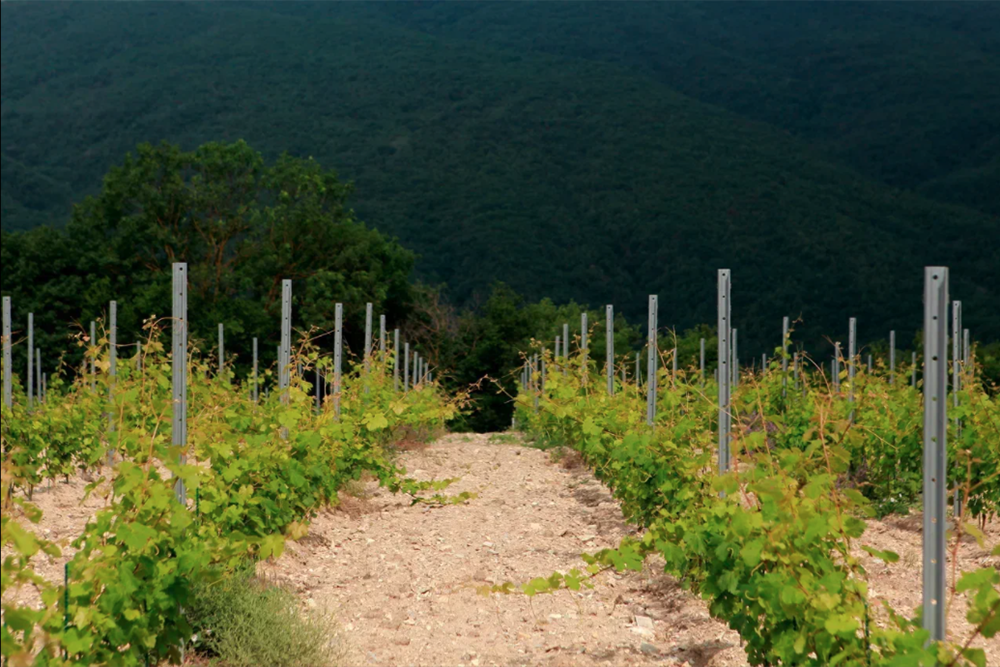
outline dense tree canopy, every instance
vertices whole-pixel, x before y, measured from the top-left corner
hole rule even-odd
[[[278,341],[281,279],[293,279],[294,326],[329,331],[333,326],[335,302],[345,304],[345,327],[348,344],[361,345],[366,301],[395,322],[405,319],[413,300],[409,281],[414,255],[383,235],[357,221],[346,203],[351,188],[313,160],[282,156],[270,165],[243,141],[231,144],[209,143],[189,153],[169,144],[142,146],[107,174],[100,194],[75,207],[72,219],[63,232],[44,227],[27,233],[3,234],[3,294],[14,296],[17,329],[23,329],[26,312],[35,312],[40,346],[52,352],[65,350],[75,324],[101,318],[111,300],[117,300],[121,343],[139,340],[145,318],[170,314],[171,263],[189,263],[189,311],[193,338],[213,339],[219,322],[227,326],[227,346],[232,352],[248,351],[252,337],[259,337],[266,358]]]

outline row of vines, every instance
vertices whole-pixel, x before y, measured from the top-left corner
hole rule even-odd
[[[529,582],[522,590],[530,595],[579,586],[606,569],[641,569],[646,556],[656,553],[664,558],[666,571],[708,602],[711,614],[739,632],[752,665],[985,665],[985,652],[972,646],[977,636],[992,638],[1000,634],[1000,573],[994,567],[956,574],[946,604],[964,603],[975,635],[932,644],[917,618],[908,618],[887,607],[870,604],[865,572],[857,547],[889,563],[899,561],[895,553],[867,548],[862,543],[867,518],[908,509],[918,504],[922,486],[922,399],[920,390],[879,370],[859,369],[850,402],[846,368],[838,390],[819,366],[796,377],[782,372],[780,350],[765,373],[745,374],[732,398],[731,469],[725,474],[718,473],[718,407],[716,383],[702,381],[697,370],[659,370],[656,422],[648,426],[644,390],[619,381],[610,396],[598,368],[581,371],[581,358],[544,359],[545,377],[533,376],[517,395],[517,423],[534,439],[575,449],[621,502],[626,517],[644,530],[640,539],[627,539],[616,549],[588,556],[589,568]],[[949,404],[949,486],[960,489],[963,500],[949,536],[955,549],[963,535],[971,535],[998,557],[1000,546],[986,545],[981,526],[1000,512],[1000,404],[983,390],[969,367],[956,409]],[[913,571],[914,586],[919,586],[920,573]],[[510,584],[494,590],[511,593]]]
[[[221,374],[210,372],[211,363],[195,353],[189,358],[188,446],[184,452],[171,445],[171,361],[158,334],[151,334],[139,357],[119,364],[112,387],[106,341],[89,349],[98,370],[67,383],[54,378],[45,402],[27,412],[24,392],[16,382],[14,408],[4,408],[2,424],[3,517],[2,521],[3,657],[7,665],[149,665],[178,662],[193,633],[184,611],[195,589],[227,576],[247,560],[280,555],[285,539],[300,537],[313,513],[336,500],[343,485],[368,473],[392,490],[415,496],[441,490],[448,482],[416,483],[395,464],[390,445],[401,437],[425,437],[444,426],[458,408],[431,383],[396,392],[391,372],[373,355],[367,372],[361,363],[343,381],[339,419],[331,408],[332,395],[318,411],[310,394],[315,388],[295,373],[286,400],[274,393],[257,404],[248,385],[237,382],[230,369]],[[66,566],[66,586],[40,577],[32,563],[42,553],[57,557],[60,548],[30,529],[39,517],[29,498],[35,489],[85,471],[96,478],[87,491],[108,495],[106,504],[71,545],[77,550]],[[297,352],[292,367],[327,370],[330,363],[306,340]],[[41,605],[9,603],[24,586],[37,589]],[[186,485],[187,503],[179,503],[174,489],[179,479]]]

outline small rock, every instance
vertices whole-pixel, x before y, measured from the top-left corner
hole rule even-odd
[[[658,655],[660,651],[657,647],[651,644],[647,643],[642,643],[640,646],[640,651],[647,655]]]
[[[586,535],[580,537],[579,540],[584,543],[593,541],[597,539],[597,536],[593,535]]]
[[[407,646],[411,643],[411,639],[407,637],[397,637],[394,641],[394,643],[400,646]]]

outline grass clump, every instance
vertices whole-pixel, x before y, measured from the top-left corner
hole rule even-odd
[[[196,634],[195,648],[218,664],[227,667],[333,667],[341,655],[336,649],[332,620],[328,614],[316,612],[302,613],[295,592],[262,580],[256,574],[252,564],[248,564],[232,575],[203,588],[189,611],[189,617]]]

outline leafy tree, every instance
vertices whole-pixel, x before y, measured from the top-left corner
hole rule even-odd
[[[13,296],[18,317],[34,309],[40,346],[64,351],[74,323],[100,317],[112,299],[118,302],[119,343],[138,340],[145,317],[170,315],[172,262],[189,263],[189,314],[193,338],[212,343],[220,322],[227,327],[227,349],[247,356],[253,336],[260,339],[264,359],[278,343],[282,279],[293,279],[294,328],[332,330],[336,301],[344,304],[345,338],[355,351],[362,346],[365,303],[371,302],[392,321],[404,320],[411,308],[412,290],[408,280],[415,256],[391,239],[357,221],[346,204],[352,188],[313,160],[282,156],[270,165],[245,143],[208,143],[189,153],[169,144],[142,145],[106,175],[101,193],[75,207],[71,221],[62,233],[44,227],[27,233],[3,234],[3,294]]]

